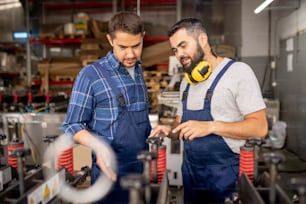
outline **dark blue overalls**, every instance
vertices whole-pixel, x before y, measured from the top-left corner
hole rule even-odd
[[[184,145],[185,153],[182,166],[182,170],[184,193],[184,203],[199,203],[203,204],[214,203],[224,203],[224,199],[232,196],[232,194],[235,190],[235,183],[238,178],[239,164],[239,154],[233,153],[220,135],[210,134],[210,135],[198,138],[191,141],[184,140]],[[206,121],[212,121],[213,119],[211,113],[211,99],[215,88],[219,80],[234,61],[230,61],[221,71],[217,76],[208,90],[205,97],[204,108],[201,110],[187,110],[187,96],[190,85],[188,84],[184,92],[182,100],[183,106],[183,111],[182,122],[185,122],[189,120]]]
[[[130,173],[143,173],[143,165],[142,161],[137,160],[137,154],[142,151],[148,151],[149,147],[146,140],[149,135],[151,131],[151,127],[148,115],[148,107],[146,107],[141,111],[132,111],[128,110],[123,97],[119,89],[111,78],[109,71],[103,70],[104,75],[107,81],[116,95],[119,103],[119,112],[118,127],[111,145],[117,159],[118,170],[117,175],[117,180],[111,192],[107,196],[97,203],[102,204],[102,203],[109,204],[122,204],[129,203],[128,190],[122,189],[120,185],[120,178]],[[92,157],[93,160],[91,176],[91,183],[94,183],[97,179],[101,172],[100,168],[96,165],[96,158],[94,153]]]

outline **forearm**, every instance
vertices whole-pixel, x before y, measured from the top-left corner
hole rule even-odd
[[[76,142],[85,146],[89,146],[91,144],[89,144],[93,137],[94,136],[90,134],[87,130],[84,129],[79,131],[73,136],[73,138]]]
[[[205,121],[189,120],[183,123],[179,124],[176,128],[172,130],[172,133],[179,133],[179,138],[183,138],[185,139],[192,140],[198,137],[208,136],[206,135],[214,134],[230,138],[239,139],[247,139],[251,137],[257,137],[264,138],[267,134],[268,128],[265,110],[262,110],[246,115],[242,121],[232,122],[210,121]]]
[[[251,137],[255,137],[264,138],[267,134],[268,129],[267,127],[267,123],[264,121],[259,121],[255,119],[249,119],[238,122],[224,122],[214,121],[210,122],[208,126],[209,126],[210,132],[211,133],[219,135],[230,138],[239,139],[247,139]]]

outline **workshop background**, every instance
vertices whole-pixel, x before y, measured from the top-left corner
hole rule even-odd
[[[207,27],[211,44],[218,55],[243,61],[249,64],[255,72],[267,105],[267,110],[270,127],[269,135],[263,145],[270,150],[275,150],[291,158],[281,162],[286,175],[282,181],[286,183],[289,178],[299,178],[296,186],[291,183],[292,191],[289,195],[291,203],[299,202],[303,204],[302,194],[295,190],[306,186],[306,178],[304,174],[306,170],[306,89],[306,33],[306,0],[275,0],[266,8],[256,15],[253,10],[265,0],[108,0],[0,0],[0,105],[1,167],[12,166],[17,172],[19,155],[11,157],[11,150],[26,147],[31,151],[22,156],[27,157],[24,167],[30,169],[41,165],[44,161],[44,154],[49,145],[61,134],[60,124],[64,119],[74,78],[82,67],[104,56],[111,48],[105,37],[107,30],[107,22],[115,12],[125,10],[135,11],[144,19],[146,33],[142,59],[143,70],[150,97],[150,118],[153,125],[160,123],[171,123],[175,117],[178,94],[179,81],[182,77],[181,67],[174,57],[169,44],[167,34],[168,28],[177,21],[186,17],[195,17],[201,19]],[[182,143],[165,140],[167,163],[165,167],[169,174],[169,186],[182,187],[180,168],[182,154]],[[26,184],[24,189],[19,187],[19,193],[5,193],[13,188],[10,182],[14,181],[14,174],[8,180],[1,176],[9,170],[0,170],[0,203],[13,203],[21,200],[21,192],[26,193],[33,185]],[[70,164],[68,170],[73,176],[75,171],[84,171],[83,165],[90,165],[90,150],[80,146],[69,153],[74,165]],[[171,203],[175,203],[175,195]]]

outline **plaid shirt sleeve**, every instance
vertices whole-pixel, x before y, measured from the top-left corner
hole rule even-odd
[[[83,129],[87,129],[86,125],[92,118],[92,113],[94,102],[92,87],[91,83],[92,83],[85,73],[86,69],[85,67],[79,74],[75,80],[74,84],[70,98],[69,104],[65,121],[63,123],[63,129],[66,134],[73,135],[77,132]]]

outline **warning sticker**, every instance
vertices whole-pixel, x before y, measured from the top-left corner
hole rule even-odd
[[[60,172],[59,172],[46,181],[39,186],[30,193],[27,198],[27,203],[30,204],[45,204],[56,196],[59,192],[59,186],[60,176],[61,178],[61,179],[65,180],[64,174]]]
[[[48,200],[48,199],[50,196],[50,191],[48,186],[46,183],[45,187],[43,197],[44,200]]]

